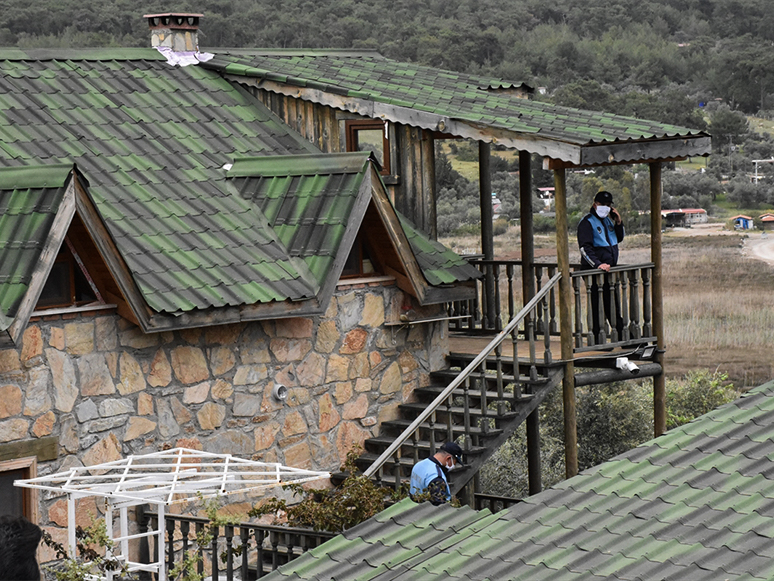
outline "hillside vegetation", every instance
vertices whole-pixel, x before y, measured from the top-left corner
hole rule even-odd
[[[503,0],[289,0],[105,1],[85,0],[1,0],[0,44],[19,47],[146,46],[147,34],[143,13],[178,11],[203,13],[201,45],[206,47],[351,48],[376,48],[389,57],[455,70],[494,75],[547,88],[549,94],[569,105],[627,112],[645,118],[662,116],[651,100],[653,92],[663,92],[664,102],[677,101],[687,95],[694,106],[717,98],[749,114],[770,108],[774,90],[774,64],[769,56],[774,35],[774,13],[766,0]],[[691,110],[685,110],[682,119],[670,118],[673,123],[692,120]]]

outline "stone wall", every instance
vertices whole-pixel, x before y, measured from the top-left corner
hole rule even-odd
[[[445,323],[421,324],[409,328],[385,327],[385,321],[396,321],[411,302],[392,284],[375,284],[339,288],[323,317],[287,319],[147,335],[117,315],[67,315],[30,322],[19,349],[0,351],[0,443],[56,435],[60,440],[59,460],[38,464],[38,475],[60,471],[75,465],[90,465],[171,447],[184,446],[291,466],[336,471],[351,446],[376,433],[380,421],[396,417],[398,404],[410,398],[415,387],[427,384],[429,371],[442,367],[446,346]],[[41,499],[41,525],[62,524],[62,502]],[[278,381],[289,388],[286,403],[275,401],[271,392]],[[440,306],[421,314],[439,315]]]

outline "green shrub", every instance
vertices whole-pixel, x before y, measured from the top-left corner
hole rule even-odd
[[[671,429],[686,423],[724,404],[734,400],[739,395],[733,384],[729,383],[727,374],[716,371],[700,370],[691,372],[682,380],[668,380],[666,401],[667,413],[667,428]]]

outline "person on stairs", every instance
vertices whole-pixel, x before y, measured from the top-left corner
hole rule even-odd
[[[456,463],[463,465],[461,447],[454,442],[445,442],[434,455],[418,462],[412,469],[410,484],[410,494],[412,499],[416,501],[418,495],[428,492],[432,505],[439,505],[451,501],[451,494],[448,482],[448,472],[453,469]]]

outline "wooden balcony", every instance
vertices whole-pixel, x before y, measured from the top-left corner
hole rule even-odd
[[[611,351],[625,352],[655,343],[652,321],[652,289],[653,263],[616,266],[608,273],[598,270],[581,271],[578,264],[570,276],[574,298],[572,309],[572,341],[575,360],[585,361],[596,356],[609,357]],[[474,258],[469,261],[485,275],[479,282],[475,299],[452,303],[447,307],[450,318],[451,352],[479,353],[491,337],[500,331],[522,308],[522,262],[515,260],[485,260]],[[526,320],[519,333],[524,338],[531,332],[543,348],[538,357],[550,362],[558,361],[560,334],[558,294],[553,288],[546,297],[545,307],[538,310],[536,320]],[[538,292],[558,271],[556,263],[537,263],[533,265],[535,287]],[[519,342],[518,358],[530,357],[531,341]],[[488,289],[488,280],[493,282]]]

